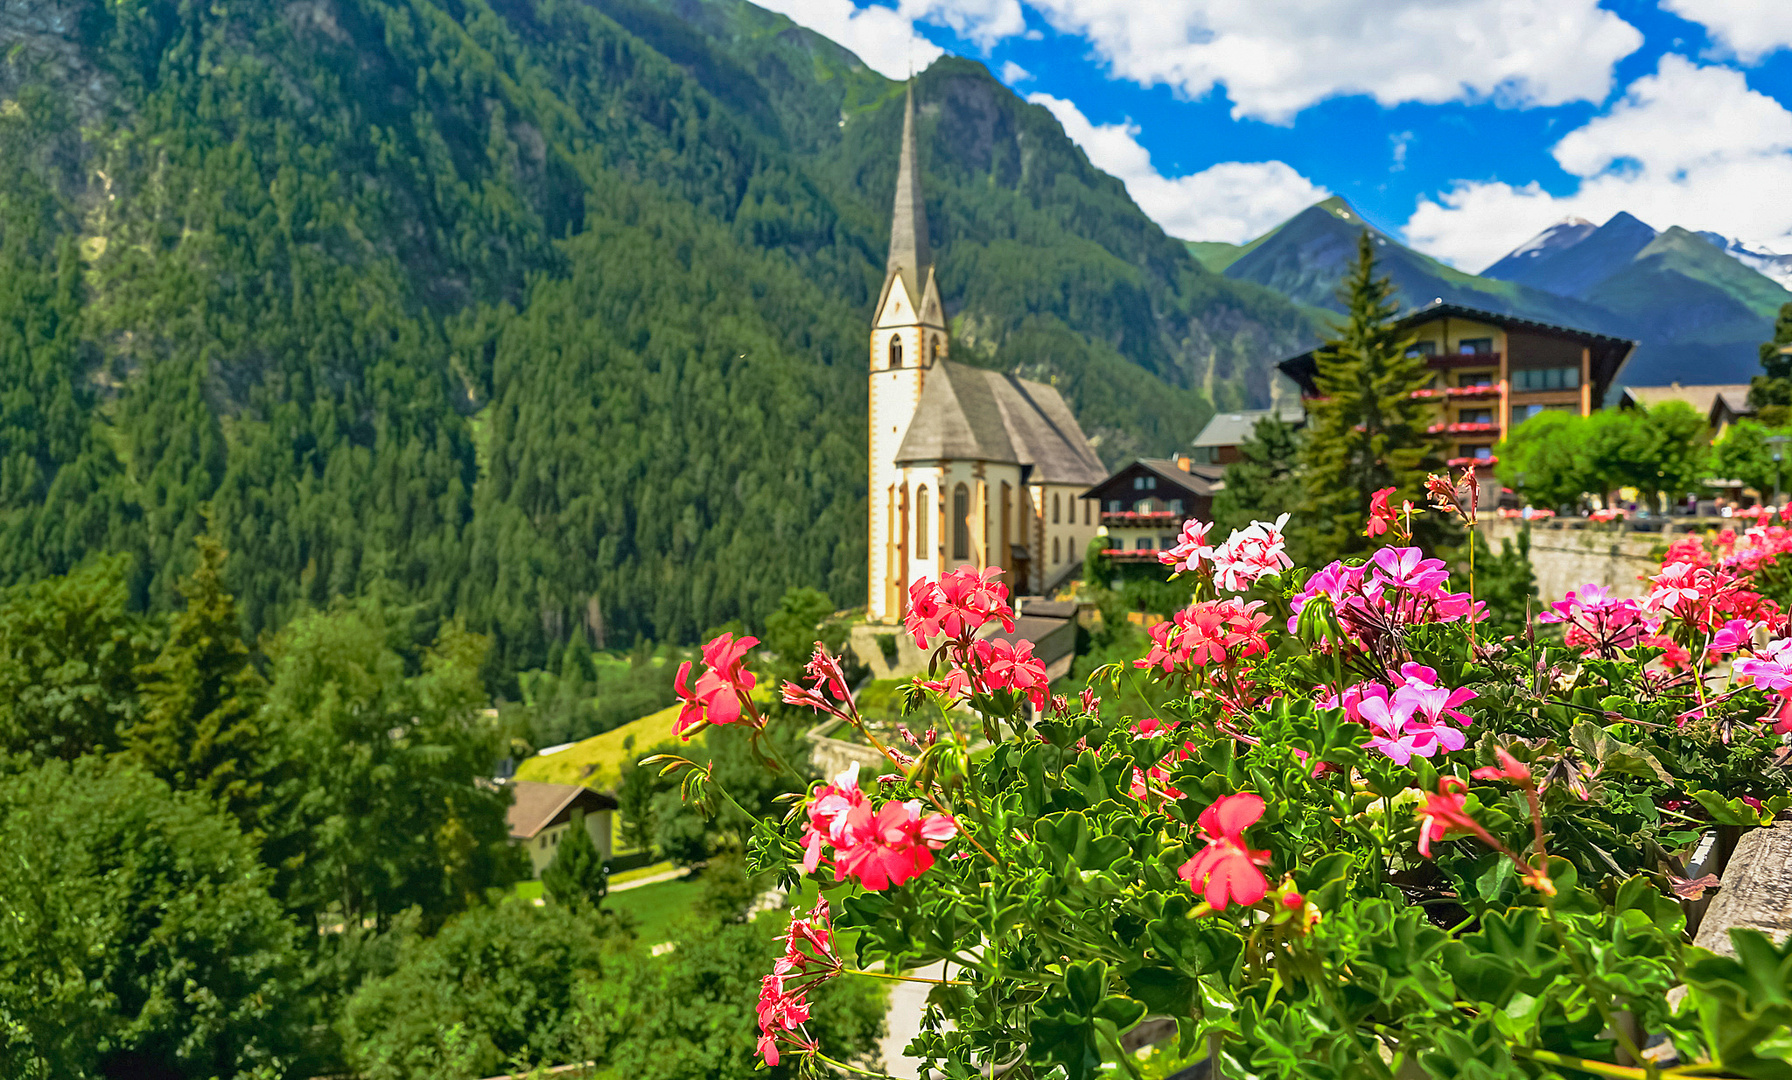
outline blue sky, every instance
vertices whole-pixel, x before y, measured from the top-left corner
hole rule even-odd
[[[1327,193],[1345,196],[1372,222],[1467,270],[1477,270],[1556,220],[1572,214],[1600,222],[1622,208],[1655,225],[1709,229],[1784,253],[1792,251],[1792,0],[932,0],[757,0],[850,46],[876,68],[899,78],[911,58],[920,67],[944,50],[982,60],[1017,92],[1049,108],[1096,163],[1126,181],[1137,202],[1172,234],[1191,239],[1245,240]]]

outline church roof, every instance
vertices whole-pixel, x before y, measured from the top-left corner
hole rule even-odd
[[[1103,479],[1107,474],[1062,397],[1052,386],[989,370],[943,361],[928,370],[914,416],[895,459],[897,464],[948,459],[1010,463],[1031,466],[1030,483],[1091,485]]]
[[[895,192],[890,247],[885,290],[887,294],[889,277],[900,274],[911,302],[919,308],[932,259],[922,193],[915,127],[916,114],[912,82],[906,99],[898,178]]]

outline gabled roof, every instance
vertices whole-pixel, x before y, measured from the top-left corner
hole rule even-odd
[[[1750,387],[1746,384],[1686,385],[1674,383],[1667,386],[1634,387],[1628,386],[1622,387],[1619,401],[1620,405],[1650,407],[1669,401],[1682,401],[1703,415],[1708,414],[1721,397],[1745,404]]]
[[[1497,326],[1509,332],[1514,330],[1562,338],[1578,342],[1589,350],[1591,365],[1591,381],[1595,388],[1595,399],[1601,398],[1637,345],[1636,341],[1560,325],[1546,323],[1506,314],[1438,301],[1411,312],[1397,320],[1395,325],[1401,329],[1408,329],[1444,318],[1458,318]],[[1317,349],[1278,362],[1278,368],[1300,386],[1304,395],[1316,394]]]
[[[509,783],[514,793],[514,800],[507,812],[510,836],[515,840],[530,840],[544,829],[568,820],[576,805],[588,811],[615,810],[618,805],[613,797],[582,786],[518,780]]]
[[[1082,495],[1087,498],[1102,498],[1108,495],[1114,484],[1140,472],[1149,473],[1166,481],[1174,488],[1196,497],[1210,497],[1217,491],[1224,478],[1225,467],[1191,462],[1186,472],[1179,464],[1177,459],[1136,459],[1095,484]],[[1135,489],[1125,484],[1121,489],[1125,493],[1116,497],[1131,498]]]
[[[1089,485],[1105,472],[1062,397],[1050,386],[998,372],[943,361],[927,369],[924,385],[909,427],[894,461],[899,464],[939,460],[970,460],[1031,466],[1029,483]]]
[[[1274,413],[1285,423],[1295,426],[1305,421],[1305,410],[1298,402],[1278,409],[1249,410],[1215,414],[1191,444],[1196,448],[1238,446],[1252,438],[1258,422]]]

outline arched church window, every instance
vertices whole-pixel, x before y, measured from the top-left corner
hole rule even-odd
[[[1052,518],[1053,524],[1059,524],[1061,512],[1061,495],[1054,492],[1052,506]]]
[[[898,368],[902,366],[902,343],[899,335],[892,335],[889,344],[888,355],[890,368]]]
[[[1060,538],[1054,536],[1052,544],[1052,561],[1055,566],[1060,560]]]
[[[969,525],[970,499],[968,487],[961,482],[955,487],[953,497],[953,558],[960,560],[969,559],[970,531]]]
[[[916,498],[916,545],[915,550],[917,558],[930,558],[928,535],[928,524],[931,512],[929,492],[925,484],[917,487]]]
[[[940,337],[937,335],[932,335],[930,342],[931,355],[930,358],[931,362],[937,364],[940,357]]]

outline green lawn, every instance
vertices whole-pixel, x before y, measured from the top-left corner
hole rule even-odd
[[[645,945],[657,944],[674,938],[673,925],[693,908],[702,894],[703,884],[699,878],[689,877],[610,894],[604,902],[604,906],[628,915],[635,921],[638,938]]]

